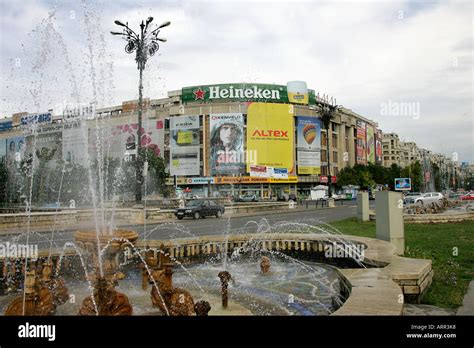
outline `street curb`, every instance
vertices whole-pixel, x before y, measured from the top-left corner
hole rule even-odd
[[[326,207],[311,209],[302,207],[291,209],[287,207],[284,209],[275,209],[257,212],[241,213],[237,213],[229,215],[229,213],[225,213],[221,218],[233,218],[257,216],[261,216],[261,213],[267,213],[267,215],[272,215],[280,213],[290,214],[288,213],[299,213],[307,211],[312,211],[316,212],[330,209],[334,209],[353,206],[354,205],[338,205],[333,208]],[[26,225],[23,231],[20,231],[21,227],[12,229],[8,231],[0,230],[0,236],[18,235],[21,234],[26,233]],[[161,219],[157,220],[147,220],[146,225],[156,225],[162,223],[178,222],[180,220],[172,219]],[[133,225],[136,226],[144,226],[146,223],[126,223],[120,224],[120,223],[115,227],[120,228]],[[52,228],[36,230],[34,226],[30,226],[30,229],[34,230],[35,233],[50,233]],[[76,230],[83,229],[95,229],[93,222],[92,221],[90,226],[85,225],[75,227]],[[56,231],[60,233],[63,229],[68,231],[75,228],[73,226],[68,226],[64,229],[59,226],[56,226]],[[40,228],[45,226],[37,226]]]

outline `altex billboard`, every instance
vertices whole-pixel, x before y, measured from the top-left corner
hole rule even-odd
[[[301,86],[293,86],[294,84],[290,84],[290,90],[284,85],[261,84],[247,83],[236,83],[234,84],[226,84],[206,85],[187,87],[182,88],[181,100],[183,103],[194,102],[208,102],[217,101],[221,102],[230,101],[247,101],[277,103],[285,103],[294,102],[306,104],[316,104],[316,98],[314,90],[307,90],[307,96],[302,95],[304,100],[297,101],[293,100],[296,96],[292,88],[297,88]],[[292,99],[290,101],[289,94]]]
[[[252,103],[248,106],[247,115],[247,155],[253,159],[252,163],[247,163],[247,172],[250,172],[250,165],[254,165],[277,168],[287,168],[289,173],[293,172],[294,162],[294,111],[293,105],[284,104],[262,103]]]

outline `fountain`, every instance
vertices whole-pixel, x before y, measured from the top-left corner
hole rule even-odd
[[[260,263],[260,267],[262,274],[266,274],[270,271],[271,263],[270,265],[270,260],[267,256],[263,256]]]
[[[118,215],[116,192],[108,192],[109,182],[112,190],[124,179],[124,160],[113,174],[108,172],[110,161],[107,156],[110,145],[111,116],[99,116],[93,112],[74,121],[83,145],[79,152],[84,153],[86,189],[71,200],[86,196],[89,220],[94,222],[95,228],[89,229],[73,224],[62,231],[56,226],[61,212],[56,207],[51,232],[36,235],[31,225],[33,190],[41,190],[47,181],[42,177],[34,181],[39,169],[46,169],[57,151],[37,147],[38,129],[34,125],[24,132],[32,139],[28,143],[22,170],[26,179],[20,188],[21,196],[27,203],[23,214],[28,217],[25,232],[16,239],[17,244],[24,239],[27,246],[32,235],[45,237],[48,247],[39,251],[39,258],[19,257],[15,262],[4,257],[0,282],[0,307],[6,315],[39,315],[125,316],[136,315],[204,316],[211,315],[328,315],[345,310],[346,299],[351,295],[352,282],[357,288],[351,303],[358,302],[356,297],[364,287],[357,284],[359,274],[369,285],[389,288],[391,297],[371,302],[387,301],[390,314],[396,314],[401,304],[394,296],[401,294],[395,282],[378,283],[380,279],[392,277],[403,284],[405,274],[416,282],[417,278],[408,273],[389,275],[383,267],[397,259],[388,243],[343,235],[320,221],[278,222],[272,225],[268,220],[251,221],[241,229],[232,229],[230,217],[219,235],[195,237],[185,225],[170,222],[148,229],[146,194],[144,208],[124,209],[130,214],[138,212],[144,224],[143,229],[136,222],[128,230],[117,228]],[[94,47],[95,42],[104,43],[103,37],[93,38],[94,33],[100,33],[96,19],[85,4],[85,26],[93,106],[106,97],[98,92],[110,81],[111,70],[104,60],[104,46]],[[75,183],[74,178],[69,186],[65,184],[68,164],[61,162],[60,178],[55,196],[57,207],[63,196]],[[46,22],[46,37],[54,37],[60,44],[66,61],[70,67],[67,48],[51,22],[54,12]],[[335,244],[342,249],[356,250],[355,256],[329,257],[324,252]],[[37,73],[48,60],[48,45],[43,45],[40,62],[34,67],[39,84],[43,83],[43,75]],[[70,73],[73,100],[79,104],[82,98],[74,75]],[[425,289],[430,270],[426,267],[420,276]],[[89,148],[86,118],[92,126],[91,135],[93,146]],[[73,240],[64,241],[61,237],[62,232],[73,232]],[[159,230],[164,239],[151,239],[148,235]],[[82,296],[78,304],[70,300],[70,295]],[[369,255],[363,263],[360,259],[361,249]],[[77,215],[86,214],[86,209],[77,209]],[[232,297],[229,296],[229,281],[232,281]],[[378,273],[369,271],[374,267],[381,267]],[[17,296],[16,292],[23,287],[23,295]],[[141,241],[136,230],[144,232]],[[76,146],[63,139],[68,147]],[[64,132],[66,121],[60,124]],[[350,314],[358,314],[354,308]],[[34,101],[40,105],[38,96]],[[75,203],[70,208],[76,210]]]
[[[219,272],[218,276],[221,282],[222,291],[222,306],[225,310],[228,306],[228,283],[232,278],[230,273],[226,271],[223,271]]]

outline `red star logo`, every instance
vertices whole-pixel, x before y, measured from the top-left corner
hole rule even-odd
[[[203,101],[206,93],[206,91],[203,91],[200,87],[197,90],[193,91],[193,92],[195,96],[195,100],[202,99]]]

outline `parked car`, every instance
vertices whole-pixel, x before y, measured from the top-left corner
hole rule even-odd
[[[416,199],[421,197],[424,195],[418,192],[408,192],[404,195],[404,199],[403,200],[406,205],[410,204],[414,204]]]
[[[460,197],[460,200],[474,200],[474,192],[472,192],[465,194]]]
[[[423,196],[419,197],[414,200],[414,203],[417,204],[425,205],[440,201],[440,200],[444,198],[444,197],[441,193],[437,192],[431,192],[423,194]]]
[[[291,201],[289,200],[297,201],[297,197],[296,194],[292,193],[290,194],[284,193],[282,193],[277,196],[277,201]]]
[[[260,198],[255,194],[247,194],[239,196],[234,200],[237,202],[256,202],[260,201]]]
[[[176,217],[180,220],[186,217],[191,217],[195,219],[204,218],[208,216],[215,216],[219,218],[224,214],[225,210],[224,206],[219,205],[219,204],[212,200],[201,199],[199,200],[192,200],[187,203],[183,208],[178,208],[175,213]]]

